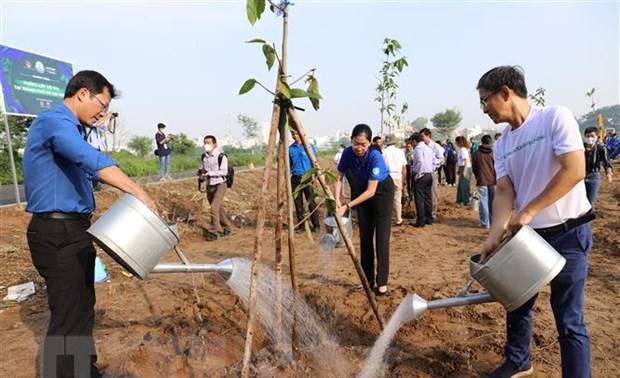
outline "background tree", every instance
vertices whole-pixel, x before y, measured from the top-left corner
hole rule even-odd
[[[423,117],[417,117],[416,119],[411,122],[411,124],[412,128],[416,131],[418,131],[426,127],[427,127],[428,121],[429,121],[427,118]]]
[[[462,117],[459,111],[455,109],[448,109],[443,112],[438,113],[434,115],[431,119],[433,126],[445,137],[449,138],[454,131],[458,126],[462,120]]]
[[[252,140],[257,140],[260,135],[260,131],[259,129],[258,122],[252,118],[245,114],[239,114],[237,117],[238,121],[241,126],[243,130],[243,135],[245,139]]]
[[[128,147],[134,151],[138,156],[142,157],[146,157],[148,154],[153,153],[154,139],[146,136],[135,136],[129,141]]]
[[[174,138],[170,143],[173,150],[175,154],[181,154],[183,155],[195,152],[197,147],[195,143],[188,138],[186,134],[182,133],[174,134]]]
[[[530,94],[529,97],[537,106],[545,106],[545,95],[546,91],[543,87],[539,87],[535,92],[534,94]]]
[[[384,125],[388,128],[389,132],[392,132],[393,123],[396,107],[396,92],[399,87],[395,80],[400,74],[405,66],[409,65],[406,57],[397,57],[401,49],[401,45],[396,39],[385,38],[383,42],[384,47],[382,51],[384,58],[380,72],[379,83],[376,88],[377,95],[374,100],[380,104],[381,121],[380,122],[380,134],[382,137]],[[408,106],[405,105],[400,113],[404,114],[407,110]]]

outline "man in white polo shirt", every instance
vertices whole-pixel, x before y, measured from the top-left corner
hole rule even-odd
[[[403,193],[407,193],[406,188],[407,182],[402,178],[406,177],[406,167],[407,163],[404,151],[396,146],[398,140],[394,134],[388,134],[385,139],[385,144],[387,147],[383,149],[383,158],[387,167],[390,171],[390,175],[394,182],[394,212],[396,220],[396,225],[399,226],[403,224],[402,213],[402,197]]]
[[[563,378],[590,378],[590,343],[583,316],[584,288],[588,265],[588,255],[592,245],[591,221],[593,217],[583,181],[585,174],[584,150],[577,122],[569,109],[560,106],[534,107],[527,102],[527,90],[522,69],[517,66],[499,66],[482,75],[477,86],[482,110],[497,124],[509,123],[494,147],[495,166],[497,178],[496,196],[493,205],[493,218],[490,233],[483,247],[482,259],[489,258],[505,234],[512,235],[522,225],[529,225],[536,231],[566,259],[566,264],[560,273],[551,282],[551,304],[559,337]],[[533,370],[530,360],[530,346],[532,330],[532,311],[537,295],[516,310],[506,314],[507,339],[504,350],[506,362],[490,375],[494,378],[523,377],[531,374]]]

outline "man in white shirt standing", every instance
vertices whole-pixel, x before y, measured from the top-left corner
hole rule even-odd
[[[432,134],[430,128],[423,128],[420,133],[425,144],[430,147],[433,153],[433,161],[432,184],[431,190],[432,198],[432,218],[436,220],[437,214],[438,183],[438,171],[443,168],[444,162],[444,148],[437,143],[432,140]]]
[[[402,199],[403,193],[407,193],[406,188],[406,180],[402,179],[406,177],[406,167],[407,163],[404,151],[396,146],[398,140],[394,134],[388,134],[385,139],[385,145],[388,146],[383,149],[383,157],[387,167],[390,171],[390,175],[394,182],[395,191],[394,192],[394,203],[393,207],[397,226],[402,225],[403,221],[402,216]]]
[[[527,90],[522,69],[517,66],[499,66],[482,75],[477,86],[482,110],[497,124],[505,122],[509,124],[494,147],[494,153],[497,185],[490,233],[483,247],[482,259],[488,259],[506,234],[512,235],[523,225],[529,225],[537,232],[567,260],[562,270],[551,282],[551,304],[559,337],[563,378],[590,378],[590,342],[583,315],[584,289],[588,265],[588,255],[592,245],[591,221],[593,217],[586,195],[584,182],[585,172],[584,150],[577,122],[569,109],[560,106],[534,107],[527,102]],[[537,295],[518,309],[507,313],[506,326],[505,363],[491,374],[491,378],[524,377],[534,372],[530,360],[530,346],[532,331],[532,311]]]
[[[412,167],[412,180],[414,191],[414,195],[416,210],[416,221],[413,227],[420,228],[433,224],[432,215],[432,183],[433,161],[433,152],[430,147],[425,144],[420,133],[415,133],[411,135],[410,140],[414,148],[414,159]]]

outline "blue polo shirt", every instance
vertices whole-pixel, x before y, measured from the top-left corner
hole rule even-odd
[[[115,161],[107,155],[92,147],[84,138],[83,129],[76,117],[68,107],[62,103],[51,109],[41,113],[32,124],[29,130],[23,158],[23,172],[27,203],[26,211],[31,213],[52,212],[79,213],[92,213],[95,208],[95,202],[91,180],[97,180],[99,176],[98,171],[109,166],[118,165]]]
[[[303,144],[292,143],[289,147],[289,157],[291,168],[291,174],[295,176],[302,176],[313,167],[308,156],[304,148]],[[314,145],[310,144],[316,159],[318,157],[316,149]]]
[[[388,177],[390,172],[385,163],[381,152],[373,148],[369,148],[365,154],[361,159],[356,156],[351,146],[349,146],[343,151],[341,159],[338,165],[338,171],[343,174],[348,170],[350,170],[354,178],[365,188],[369,180],[375,180],[382,182]]]

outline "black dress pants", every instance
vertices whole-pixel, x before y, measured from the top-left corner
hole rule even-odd
[[[414,176],[414,191],[416,211],[416,225],[424,225],[427,223],[432,223],[432,174],[426,172],[423,176],[416,180]]]
[[[376,286],[383,286],[387,285],[389,272],[389,243],[391,231],[391,221],[393,208],[394,190],[394,182],[389,175],[384,181],[379,183],[374,196],[361,204],[355,207],[358,212],[358,220],[360,235],[361,264],[366,277],[371,287]],[[376,251],[377,271],[375,277],[375,251]],[[353,199],[362,194],[357,189]],[[376,250],[374,240],[376,236]]]
[[[94,341],[92,335],[94,320],[95,293],[94,284],[94,266],[96,252],[89,236],[85,231],[91,225],[89,220],[69,220],[45,219],[33,217],[27,229],[27,238],[34,266],[45,280],[51,317],[43,349],[43,377],[100,377],[95,364],[97,359]]]
[[[311,222],[313,227],[320,227],[318,214],[315,210],[317,206],[314,198],[314,191],[311,185],[308,185],[300,191],[295,197],[294,200],[296,213],[297,223],[300,223],[304,218],[305,211],[304,206],[304,197],[307,202],[311,199],[313,199],[309,202],[309,206],[308,210],[313,213],[310,217]],[[310,180],[302,183],[302,176],[292,175],[291,178],[292,191],[295,192],[296,188],[300,185],[307,184]],[[298,227],[302,228],[305,226],[301,225]]]

